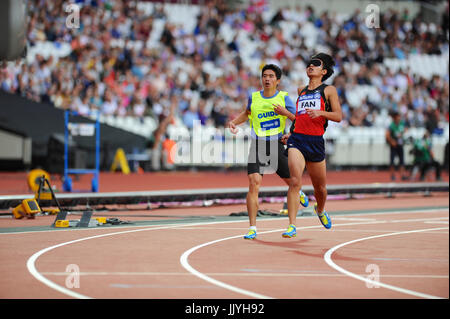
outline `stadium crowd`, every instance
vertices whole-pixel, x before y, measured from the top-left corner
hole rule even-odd
[[[443,14],[441,24],[426,23],[421,15],[411,16],[408,11],[397,12],[390,9],[380,14],[380,28],[366,28],[365,15],[357,9],[343,20],[332,12],[316,13],[311,6],[283,9],[271,16],[265,15],[268,5],[264,0],[253,1],[245,10],[229,7],[226,1],[211,1],[201,8],[193,32],[186,31],[181,24],[169,23],[164,5],[157,4],[151,14],[139,9],[135,1],[93,0],[78,1],[82,6],[80,13],[80,28],[66,28],[65,0],[29,0],[28,5],[28,40],[31,47],[39,41],[50,41],[54,43],[70,43],[71,51],[69,55],[59,58],[37,54],[32,61],[9,63],[0,70],[0,86],[2,90],[20,95],[35,101],[51,103],[60,108],[71,108],[84,114],[91,110],[100,110],[103,114],[121,116],[129,115],[138,117],[153,116],[160,123],[175,106],[174,114],[189,128],[195,120],[221,128],[245,106],[249,92],[260,87],[259,69],[254,69],[244,63],[242,54],[247,44],[239,34],[244,33],[256,45],[251,57],[260,61],[259,66],[273,61],[283,68],[282,89],[295,94],[296,88],[304,84],[299,74],[304,74],[304,62],[319,48],[331,54],[336,60],[335,75],[328,82],[338,88],[344,115],[343,126],[387,126],[382,110],[400,112],[409,125],[428,128],[432,132],[440,121],[449,122],[449,77],[435,76],[428,79],[405,70],[394,72],[382,66],[385,58],[405,59],[412,54],[449,54],[448,8]],[[346,96],[358,85],[372,85],[378,89],[378,100],[365,99],[356,106]],[[140,41],[145,43],[151,35],[156,21],[164,21],[164,27],[156,47],[130,45]],[[315,47],[309,46],[303,27],[306,23],[312,24],[317,34]],[[296,24],[296,31],[287,36],[282,27],[285,21]],[[220,34],[224,25],[236,35],[228,41]],[[223,74],[211,74],[206,67],[211,66],[223,70]],[[124,47],[111,45],[115,40],[124,40]],[[357,69],[347,68],[347,62],[358,65]]]

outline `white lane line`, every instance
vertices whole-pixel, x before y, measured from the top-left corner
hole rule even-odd
[[[396,223],[400,223],[405,221],[412,222],[421,222],[434,221],[438,221],[447,219],[450,217],[439,217],[435,218],[429,218],[411,219],[403,219],[393,220],[389,222]]]
[[[274,298],[260,294],[240,288],[230,285],[210,277],[204,273],[198,271],[190,265],[188,259],[191,254],[198,249],[224,241],[243,237],[243,235],[236,235],[238,236],[233,236],[219,239],[201,244],[191,248],[183,253],[180,258],[180,262],[183,267],[188,271],[201,279],[209,282],[213,284],[237,293],[259,299],[272,299]],[[366,224],[375,224],[386,223],[386,221],[376,221],[372,222],[364,222],[356,223],[336,224],[332,227]],[[313,226],[297,227],[297,230],[311,229],[318,228],[323,228],[322,224],[317,226]],[[285,228],[268,231],[258,232],[258,236],[262,234],[285,231]]]
[[[430,224],[449,224],[449,221],[426,221],[423,223]]]
[[[210,276],[235,277],[260,277],[258,276],[267,277],[347,277],[347,275],[340,273],[318,273],[314,272],[308,273],[278,272],[266,272],[263,271],[259,272],[245,272],[223,273],[205,273],[205,275]],[[192,274],[187,272],[81,272],[77,275],[84,276],[159,276],[192,276]],[[450,277],[447,275],[411,274],[384,274],[379,277],[386,278],[418,278],[445,279]],[[41,275],[66,277],[70,274],[67,272],[41,272]]]
[[[54,249],[68,245],[84,241],[117,235],[137,232],[146,231],[157,230],[186,227],[186,225],[196,226],[200,225],[223,224],[227,223],[248,222],[245,220],[240,221],[225,221],[204,223],[167,225],[160,227],[142,228],[104,234],[86,237],[62,243],[45,248],[32,255],[27,261],[27,268],[31,275],[44,284],[52,289],[53,289],[71,297],[81,299],[92,299],[92,297],[87,296],[57,284],[47,278],[36,269],[36,262],[39,257],[48,252]],[[306,228],[323,227],[321,226],[312,226]],[[232,237],[235,238],[242,237],[240,235]],[[272,220],[279,220],[279,218],[273,218]],[[285,229],[275,230],[275,231],[281,231]],[[264,232],[274,232],[274,230]],[[356,225],[360,223],[352,223]],[[346,225],[352,225],[351,223]]]
[[[431,209],[426,209],[406,211],[400,211],[397,209],[387,211],[373,212],[368,212],[352,213],[351,211],[347,214],[340,213],[336,215],[330,214],[333,219],[341,218],[341,216],[373,216],[388,214],[407,214],[428,213],[432,213],[449,212],[449,209],[441,208],[429,208]],[[75,228],[68,230],[55,229],[43,230],[35,230],[16,232],[0,232],[0,236],[5,235],[18,235],[27,234],[46,233],[50,232],[73,231],[86,231],[107,230],[111,230],[111,228],[107,227],[105,228]],[[136,228],[143,228],[158,227],[158,225],[133,225],[127,226],[119,226],[123,229]],[[187,223],[183,223],[183,225],[196,225],[200,226],[205,225],[210,225],[210,221],[206,223],[199,223],[193,224]],[[281,220],[280,216],[275,218],[267,218],[261,219],[261,221],[274,220]],[[311,218],[317,218],[315,215],[301,217],[306,219]],[[238,220],[233,221],[224,221],[224,223],[231,222],[242,222]],[[172,224],[166,224],[165,226],[174,225]],[[214,223],[223,223],[221,222],[211,222]],[[444,218],[449,218],[447,217],[441,217]],[[247,220],[241,220],[244,221],[249,221]],[[246,230],[249,228],[245,228]]]
[[[337,217],[333,217],[333,220],[337,220],[342,221],[340,220],[349,221],[374,221],[377,219],[371,218],[363,218],[357,217],[359,218],[345,217],[341,217],[335,216]]]
[[[442,228],[435,228],[423,229],[408,231],[397,232],[386,234],[372,236],[361,238],[354,240],[342,243],[333,247],[327,251],[324,255],[324,259],[327,264],[338,271],[346,275],[365,282],[368,284],[375,285],[403,293],[418,297],[430,299],[442,299],[443,297],[434,296],[395,286],[372,280],[363,276],[358,275],[347,270],[341,267],[334,263],[331,256],[337,250],[347,245],[367,240],[379,238],[406,234],[423,232],[439,230],[448,229],[448,227],[444,227]]]
[[[39,257],[48,252],[54,249],[75,243],[88,240],[117,235],[122,234],[144,231],[157,230],[175,228],[186,226],[186,224],[178,224],[174,225],[167,225],[160,227],[150,227],[117,232],[110,233],[86,237],[62,243],[48,247],[39,251],[34,254],[28,259],[26,264],[27,268],[31,275],[35,277],[39,281],[51,288],[71,297],[81,299],[91,299],[91,297],[78,293],[72,290],[57,284],[43,276],[36,268],[36,261]],[[222,223],[231,223],[237,221],[224,221],[220,222],[212,222],[217,224]],[[197,224],[189,224],[192,225],[203,225],[203,223],[199,223]]]
[[[267,296],[243,289],[224,283],[196,270],[189,264],[188,259],[189,255],[195,251],[203,247],[217,243],[223,241],[238,238],[242,238],[242,235],[237,235],[216,240],[201,244],[191,248],[183,253],[180,258],[180,263],[187,271],[203,280],[207,281],[216,286],[241,294],[255,298],[260,299],[274,299],[271,297]],[[261,232],[259,234],[274,232],[281,230],[276,229],[278,230]]]
[[[35,264],[37,259],[42,255],[54,249],[64,246],[83,241],[115,235],[128,233],[149,230],[160,229],[162,228],[145,228],[143,229],[136,229],[128,231],[124,231],[111,233],[86,237],[62,243],[48,247],[37,252],[30,257],[27,261],[27,268],[30,273],[38,280],[49,287],[62,293],[74,298],[83,299],[91,299],[91,297],[78,293],[72,290],[65,287],[59,285],[48,279],[38,272]],[[170,227],[164,227],[165,229]]]
[[[27,268],[31,275],[35,277],[39,281],[51,288],[71,297],[83,299],[88,299],[92,297],[83,295],[61,286],[44,277],[42,274],[37,271],[35,263],[39,257],[51,250],[71,244],[87,240],[116,235],[151,230],[156,230],[174,228],[179,228],[192,226],[196,226],[231,223],[248,222],[247,220],[236,220],[232,221],[227,221],[195,223],[171,224],[160,227],[155,227],[155,225],[147,226],[128,226],[125,228],[134,228],[133,230],[123,231],[110,233],[82,238],[62,243],[42,249],[31,256],[27,261]],[[354,216],[393,214],[404,213],[404,212],[396,210],[391,210],[393,211],[370,213],[350,214]],[[447,212],[442,209],[430,209],[426,210],[411,211],[407,213],[416,213]],[[380,223],[384,223],[387,221],[378,221],[374,222],[354,223],[345,224],[341,224],[342,226],[349,225],[369,224]],[[28,231],[30,232],[10,233],[0,233],[0,235],[11,235],[29,233],[37,233],[34,231]],[[265,218],[264,221],[280,220],[280,218]],[[316,228],[320,228],[323,226],[314,226],[310,227],[297,228],[299,229]],[[61,231],[59,230],[49,230],[48,232]],[[238,238],[242,236],[240,235],[234,238]],[[282,231],[283,229],[275,231]],[[93,230],[93,228],[87,230]]]

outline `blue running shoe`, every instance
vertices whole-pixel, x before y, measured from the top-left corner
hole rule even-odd
[[[255,230],[251,229],[250,229],[246,235],[244,235],[244,239],[252,240],[256,238],[257,234]]]
[[[300,202],[303,207],[308,207],[309,203],[309,199],[307,195],[306,195],[301,189],[299,193],[300,197]]]
[[[332,223],[330,218],[328,214],[324,211],[319,216],[319,213],[317,211],[317,202],[314,206],[314,210],[315,214],[319,217],[319,219],[322,224],[326,229],[330,229],[332,227]]]
[[[287,231],[283,233],[282,232],[282,237],[287,238],[297,237],[296,236],[296,226],[292,225],[289,225]]]

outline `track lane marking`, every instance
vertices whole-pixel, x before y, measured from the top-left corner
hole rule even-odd
[[[246,220],[235,220],[233,221],[221,221],[211,222],[189,223],[184,223],[170,224],[159,227],[155,225],[149,225],[145,226],[141,225],[133,226],[123,226],[123,228],[141,228],[139,229],[135,229],[85,237],[70,241],[47,247],[35,253],[27,260],[26,265],[28,270],[32,276],[45,285],[64,294],[74,298],[84,299],[88,299],[92,298],[61,286],[44,277],[36,268],[36,262],[39,257],[52,250],[67,245],[87,240],[129,233],[152,230],[156,230],[187,227],[194,226],[199,226],[217,224],[249,222]],[[399,211],[394,209],[391,211],[367,213],[348,214],[354,216],[361,216],[406,213],[403,211]],[[449,211],[441,208],[435,208],[437,209],[432,209],[408,211],[407,213],[423,213],[446,212]],[[387,221],[376,221],[374,222],[355,223],[343,224],[335,224],[334,226],[340,226],[364,224],[384,223]],[[35,233],[41,233],[39,232],[32,231],[28,232],[8,233],[0,233],[0,235],[5,234],[14,235],[12,234]],[[280,218],[264,218],[263,221],[267,221],[280,220]],[[310,227],[303,227],[297,229],[320,228],[323,226],[312,226]],[[270,231],[268,232],[283,231],[285,229],[279,229],[281,230]],[[238,238],[243,235],[239,235],[232,238]],[[53,232],[52,230],[44,232]],[[57,232],[61,230],[53,230]]]
[[[340,272],[348,276],[365,282],[371,285],[375,285],[413,296],[430,299],[444,299],[444,297],[440,297],[423,293],[383,283],[379,281],[375,281],[368,278],[351,272],[339,266],[333,261],[331,257],[334,252],[339,249],[345,246],[355,243],[367,240],[399,235],[432,231],[440,230],[449,229],[448,227],[443,227],[439,228],[433,228],[404,231],[378,235],[361,238],[346,242],[340,244],[333,247],[327,251],[324,255],[324,259],[327,264],[331,267]]]
[[[224,241],[243,237],[243,235],[238,235],[219,239],[201,244],[193,247],[183,253],[180,257],[180,262],[183,267],[189,272],[203,280],[207,281],[214,285],[216,285],[228,290],[251,297],[259,299],[274,299],[273,297],[267,296],[260,294],[247,290],[233,286],[215,279],[205,274],[198,271],[189,264],[188,259],[191,254],[198,249]],[[382,224],[387,222],[385,221],[376,221],[372,222],[349,223],[343,224],[334,224],[333,227],[354,225],[367,224]],[[323,228],[322,224],[321,225],[313,226],[297,227],[297,230],[301,230],[319,228]],[[281,229],[272,230],[270,231],[258,232],[258,235],[285,231],[285,227]]]
[[[193,226],[203,225],[220,224],[242,222],[247,222],[245,219],[240,221],[225,221],[201,223],[192,223],[171,225],[167,225],[159,227],[142,228],[97,235],[81,238],[65,242],[45,248],[35,253],[27,260],[26,265],[28,270],[32,276],[45,285],[68,296],[79,299],[93,299],[90,296],[84,295],[62,286],[55,283],[44,276],[36,269],[36,262],[39,257],[52,250],[58,248],[68,245],[84,241],[117,235],[137,232],[146,231],[167,229],[180,228],[184,227],[188,225]],[[274,218],[272,219],[268,218],[267,220],[279,220],[279,218]],[[241,237],[241,235],[237,235],[236,238]],[[314,227],[323,227],[321,226],[311,226]]]
[[[74,298],[83,299],[91,299],[93,298],[76,292],[70,289],[61,286],[53,282],[42,275],[36,268],[36,260],[42,255],[54,249],[68,245],[88,240],[123,234],[143,231],[156,230],[175,228],[184,226],[186,225],[180,225],[167,225],[160,227],[151,227],[115,232],[104,234],[85,237],[61,243],[56,245],[50,246],[39,251],[34,254],[28,259],[26,264],[27,268],[31,275],[41,282],[45,285],[64,294]]]
[[[313,272],[309,273],[276,272],[275,272],[245,272],[223,273],[205,273],[206,275],[211,276],[236,277],[242,276],[247,277],[249,276],[256,277],[260,276],[265,277],[340,277],[346,277],[347,275],[340,273],[317,273]],[[79,272],[79,276],[157,276],[192,276],[192,274],[185,272]],[[443,275],[423,274],[419,275],[415,274],[384,274],[379,277],[394,278],[420,278],[443,279],[449,278],[449,275]],[[60,276],[65,277],[69,274],[66,272],[41,272],[42,275],[53,276]],[[361,274],[362,277],[365,274]]]
[[[39,257],[48,252],[54,249],[62,247],[68,245],[84,241],[122,234],[146,231],[167,229],[180,228],[190,225],[192,226],[205,225],[205,223],[181,223],[183,224],[167,225],[159,227],[151,226],[145,228],[135,229],[91,236],[77,239],[65,242],[42,249],[35,253],[27,260],[26,265],[29,273],[39,281],[50,288],[60,292],[71,297],[79,299],[93,299],[92,297],[78,293],[72,290],[59,285],[50,280],[44,276],[36,268],[36,262]],[[221,224],[228,223],[243,222],[244,220],[240,221],[227,221],[211,222],[207,222],[207,224]],[[276,220],[277,218],[273,218]]]

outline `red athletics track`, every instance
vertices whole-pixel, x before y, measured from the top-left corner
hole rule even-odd
[[[213,216],[217,218],[200,221],[174,221],[170,224],[128,226],[77,230],[35,231],[26,230],[20,233],[0,233],[0,254],[2,261],[0,265],[0,298],[7,298],[190,298],[286,298],[290,299],[319,298],[449,298],[449,277],[448,193],[437,193],[428,198],[418,195],[399,195],[390,199],[379,196],[348,200],[331,200],[326,204],[334,223],[331,231],[323,228],[316,217],[298,217],[298,238],[286,239],[280,237],[287,225],[287,218],[258,218],[258,240],[246,241],[241,238],[248,226],[246,218],[227,218],[230,212],[245,210],[245,205],[166,209],[151,210],[152,214]],[[28,220],[0,219],[0,229],[52,223],[53,216]],[[75,264],[80,270],[79,288],[67,287],[67,265]],[[246,177],[241,174],[244,184],[234,184],[224,178],[218,181],[220,186],[205,180],[203,187],[245,187]],[[261,208],[280,209],[280,204],[261,204]],[[131,187],[125,186],[126,179],[122,178],[123,191],[129,191]],[[277,185],[268,183],[271,179],[265,177],[264,186]],[[341,178],[344,185],[349,179]],[[178,178],[180,187],[182,178]]]

